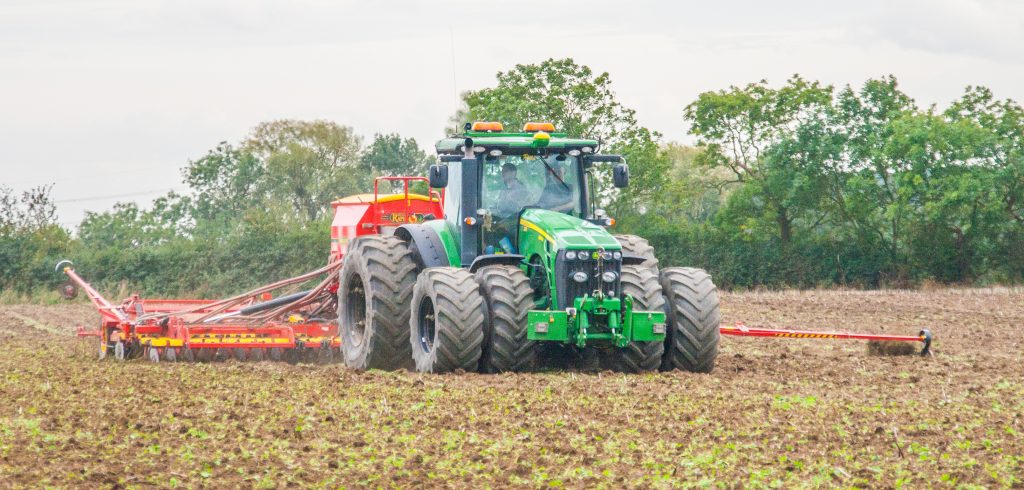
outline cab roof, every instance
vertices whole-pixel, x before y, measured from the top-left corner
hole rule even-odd
[[[573,138],[567,137],[566,133],[551,132],[545,145],[539,147],[536,143],[537,132],[501,132],[479,131],[467,131],[462,134],[450,136],[437,142],[435,148],[438,154],[462,154],[466,140],[471,139],[474,147],[483,147],[487,149],[500,149],[514,152],[546,149],[547,150],[555,149],[567,151],[573,149],[581,150],[585,147],[589,147],[591,151],[584,151],[584,153],[596,152],[598,141],[593,139]]]

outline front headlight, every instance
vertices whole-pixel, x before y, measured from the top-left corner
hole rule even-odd
[[[565,258],[568,260],[575,260],[577,256],[577,255],[576,251],[571,250],[567,250],[565,254]]]
[[[609,283],[614,282],[617,277],[616,273],[612,271],[607,271],[603,273],[601,277],[603,281]]]
[[[619,260],[623,257],[622,256],[621,252],[617,251],[616,251],[614,252],[613,253],[613,257],[615,260]]]
[[[585,283],[588,278],[588,277],[587,273],[580,271],[574,273],[572,277],[574,281],[578,282],[579,283]]]
[[[602,259],[608,261],[608,260],[612,260],[613,256],[612,252],[606,251],[605,251],[601,253],[601,255]]]

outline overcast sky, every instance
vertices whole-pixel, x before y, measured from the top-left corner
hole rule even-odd
[[[1024,3],[1009,0],[839,1],[520,1],[504,3],[482,1],[385,2],[381,1],[271,1],[0,0],[0,185],[21,189],[52,182],[62,223],[76,225],[86,210],[103,211],[122,199],[146,204],[169,189],[182,190],[180,168],[222,141],[239,141],[258,122],[278,118],[327,119],[351,126],[368,139],[376,132],[398,132],[430,150],[456,106],[456,92],[494,85],[495,73],[519,63],[534,63],[550,57],[571,57],[599,72],[609,71],[619,100],[638,111],[639,123],[661,132],[667,140],[688,142],[681,109],[701,92],[763,79],[777,85],[794,73],[835,85],[859,84],[869,77],[896,74],[903,88],[922,105],[947,105],[968,85],[990,86],[998,97],[1024,101]]]

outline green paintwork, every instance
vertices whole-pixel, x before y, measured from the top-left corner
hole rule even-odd
[[[610,251],[621,250],[621,245],[605,228],[581,219],[559,212],[541,209],[525,209],[521,215],[521,226],[523,221],[534,224],[554,240],[554,249],[597,249],[602,248]],[[538,233],[525,225],[520,228],[520,243],[525,243],[522,239],[522,233],[532,234],[533,239],[537,240]],[[529,255],[521,251],[522,255]]]
[[[632,298],[591,297],[585,296],[574,300],[574,315],[566,311],[533,310],[528,313],[528,339],[540,341],[559,341],[574,344],[581,348],[594,341],[610,342],[618,347],[624,347],[635,341],[665,341],[666,319],[664,312],[646,311],[634,311]],[[597,318],[604,319],[604,325],[597,332],[591,331]]]
[[[632,298],[595,297],[585,296],[574,299],[575,314],[570,316],[566,311],[552,310],[533,310],[528,315],[528,336],[531,340],[564,342],[583,347],[592,342],[610,343],[622,348],[633,341],[664,341],[665,312],[643,311],[632,311]],[[540,209],[526,209],[521,216],[519,235],[520,254],[524,255],[528,263],[538,257],[544,264],[548,274],[548,283],[551,287],[548,298],[556,298],[560,280],[555,274],[555,257],[560,249],[621,251],[620,243],[602,227],[562,213]],[[544,323],[548,325],[547,333],[536,333],[536,323]],[[593,331],[590,327],[600,323],[599,331]],[[657,332],[654,326],[660,326]]]
[[[621,250],[621,246],[617,240],[603,228],[586,221],[559,212],[541,209],[527,209],[522,212],[519,230],[519,253],[524,256],[527,263],[531,263],[537,256],[544,263],[547,273],[550,287],[549,298],[557,298],[558,279],[555,274],[555,258],[559,250],[595,250],[602,249],[610,251]]]
[[[443,247],[448,258],[449,265],[453,267],[461,267],[461,257],[459,253],[459,249],[457,240],[450,228],[450,223],[443,219],[436,219],[422,223],[427,227],[432,229],[436,232],[440,239]]]

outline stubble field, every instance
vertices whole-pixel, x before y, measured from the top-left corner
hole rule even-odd
[[[493,375],[437,375],[352,371],[343,367],[268,363],[159,364],[94,360],[95,343],[74,338],[75,325],[95,325],[97,315],[88,304],[58,306],[0,305],[0,487],[162,488],[405,487],[726,487],[1024,487],[1024,330],[1024,289],[931,290],[926,291],[725,293],[722,298],[726,324],[743,320],[748,326],[811,327],[906,334],[928,327],[937,335],[934,358],[869,356],[863,343],[854,341],[723,338],[717,366],[713,374],[655,373],[640,375],[570,372]]]

